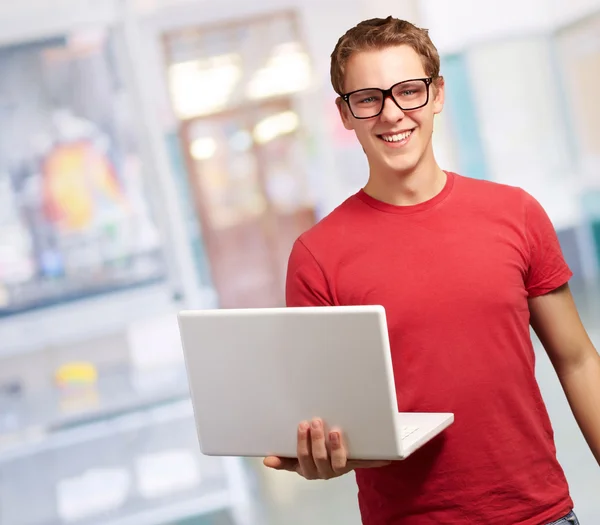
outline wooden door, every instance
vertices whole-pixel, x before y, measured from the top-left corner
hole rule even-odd
[[[255,105],[251,107],[186,121],[182,127],[182,139],[186,153],[197,212],[204,236],[214,284],[222,308],[284,306],[284,284],[288,256],[294,240],[315,222],[315,213],[302,164],[302,146],[299,140],[297,116],[287,100]]]

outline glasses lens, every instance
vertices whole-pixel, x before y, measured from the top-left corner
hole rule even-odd
[[[350,107],[354,115],[358,118],[367,118],[375,116],[381,111],[383,100],[383,95],[381,91],[376,89],[366,89],[353,93],[349,98]]]
[[[409,81],[401,83],[394,87],[392,92],[395,100],[403,110],[409,110],[419,108],[426,104],[428,93],[427,84],[423,81],[419,80],[417,81]]]
[[[393,96],[397,104],[404,110],[408,110],[420,108],[426,104],[428,100],[428,86],[426,82],[422,80],[415,80],[403,82],[395,86],[392,91]],[[381,112],[383,105],[383,94],[381,90],[377,89],[364,89],[356,92],[350,95],[349,100],[350,107],[355,117],[360,118],[368,118],[376,116]]]

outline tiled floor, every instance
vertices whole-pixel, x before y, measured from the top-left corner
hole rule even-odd
[[[266,471],[259,461],[250,461],[252,472],[256,475],[258,490],[263,492],[259,498],[265,514],[257,520],[257,525],[357,525],[361,523],[357,505],[354,475],[349,475],[344,478],[326,482],[313,482],[305,481],[292,474]],[[597,494],[600,483],[600,469],[595,462],[576,425],[553,369],[542,348],[537,344],[538,363],[537,376],[554,425],[559,458],[566,472],[582,525],[594,525],[600,515],[600,501]],[[576,295],[583,320],[596,345],[600,350],[600,291],[595,287]]]

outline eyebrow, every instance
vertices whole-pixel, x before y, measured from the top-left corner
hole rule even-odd
[[[347,94],[354,93],[358,91],[369,90],[381,90],[386,91],[397,85],[405,82],[409,82],[418,80],[422,80],[428,78],[425,73],[424,76],[417,76],[413,77],[403,80],[398,81],[392,84],[387,88],[373,87],[373,86],[355,89],[344,91],[341,95]]]

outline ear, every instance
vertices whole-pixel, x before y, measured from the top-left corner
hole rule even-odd
[[[354,130],[354,119],[350,112],[348,107],[344,100],[340,97],[337,97],[336,101],[336,105],[341,119],[344,126],[346,130]]]
[[[442,112],[444,106],[445,98],[445,82],[443,77],[439,77],[435,79],[431,87],[433,92],[434,99],[433,102],[433,108],[434,114],[438,114]]]

